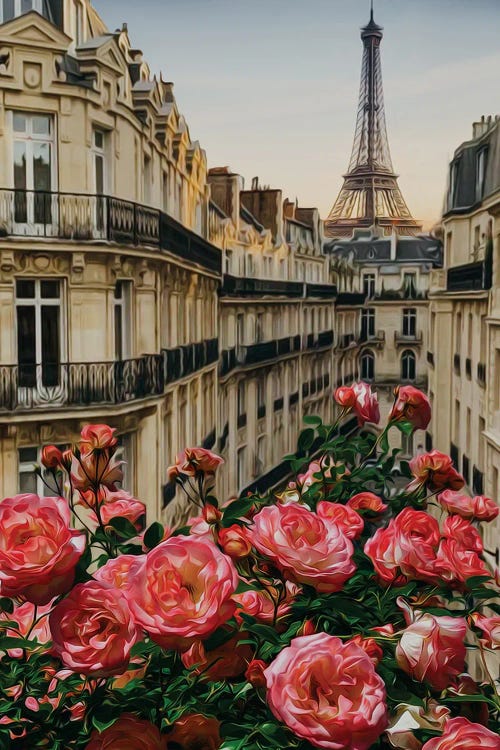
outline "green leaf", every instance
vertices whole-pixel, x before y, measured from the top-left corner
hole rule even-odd
[[[3,598],[0,598],[0,609],[5,612],[9,614],[12,614],[14,610],[14,602],[10,599],[5,597],[1,597]]]
[[[144,545],[149,549],[152,549],[158,545],[162,541],[164,534],[164,528],[162,524],[158,522],[153,522],[146,531],[143,538]]]
[[[125,539],[129,539],[137,536],[138,534],[137,530],[133,524],[127,519],[123,517],[115,517],[110,520],[108,525],[112,527],[117,534],[121,537]]]
[[[314,443],[315,436],[315,432],[312,428],[307,428],[302,431],[299,436],[298,441],[298,447],[300,451],[308,451]]]
[[[392,424],[404,434],[407,435],[411,435],[414,431],[414,426],[411,422],[405,420],[397,421]]]
[[[322,421],[320,417],[312,415],[305,415],[303,418],[303,423],[311,425],[317,427],[321,425],[322,425]]]

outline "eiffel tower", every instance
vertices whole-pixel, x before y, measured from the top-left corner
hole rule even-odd
[[[363,50],[360,90],[354,141],[348,172],[344,176],[343,186],[325,223],[325,233],[327,237],[351,237],[356,229],[367,229],[375,225],[382,228],[383,234],[389,235],[395,230],[400,235],[414,235],[422,231],[422,226],[412,217],[398,185],[391,159],[386,127],[380,51],[383,29],[375,23],[372,0],[370,21],[361,31]]]

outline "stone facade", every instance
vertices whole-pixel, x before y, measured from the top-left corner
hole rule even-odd
[[[450,165],[447,202],[442,224],[444,243],[444,268],[431,274],[430,294],[429,371],[429,392],[433,407],[432,440],[434,447],[451,455],[465,478],[470,492],[498,499],[500,487],[500,141],[500,118],[483,119],[473,125],[472,139],[459,146]],[[498,521],[482,525],[487,560],[495,567],[499,566],[500,525]]]

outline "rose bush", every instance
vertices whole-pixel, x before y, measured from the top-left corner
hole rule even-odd
[[[288,456],[290,482],[275,493],[252,493],[220,503],[213,492],[222,458],[204,448],[186,448],[168,472],[194,510],[188,526],[171,530],[156,521],[146,525],[146,505],[119,487],[123,477],[114,429],[102,424],[84,426],[79,443],[68,449],[44,446],[40,476],[58,489],[60,497],[17,496],[0,502],[0,747],[9,750],[269,750],[327,748],[338,750],[479,750],[499,750],[499,696],[495,670],[489,670],[500,650],[500,616],[495,575],[486,564],[480,528],[499,514],[495,498],[469,497],[450,457],[434,449],[407,462],[389,445],[388,430],[410,433],[428,426],[431,411],[427,397],[411,385],[398,388],[387,422],[374,434],[363,425],[380,423],[377,395],[367,383],[336,389],[337,421],[331,426],[307,415],[295,455]]]

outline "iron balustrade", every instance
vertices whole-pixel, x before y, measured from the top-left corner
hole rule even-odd
[[[239,366],[254,365],[275,360],[283,356],[301,351],[301,335],[295,335],[252,344],[246,346],[242,345],[221,351],[221,358],[219,370],[220,375],[224,376],[234,369]],[[313,339],[312,346],[316,345]]]
[[[108,362],[62,363],[51,365],[49,378],[46,364],[0,365],[0,411],[19,411],[71,406],[75,407],[106,404],[115,405],[162,394],[165,386],[164,362],[162,355],[146,355],[138,358]]]
[[[487,259],[449,268],[447,272],[447,283],[446,287],[447,291],[455,292],[466,291],[479,291],[491,289],[492,280],[491,265],[491,259]]]
[[[304,286],[303,282],[290,281],[271,279],[264,279],[248,277],[237,277],[226,274],[223,278],[222,286],[219,292],[221,296],[242,296],[279,295],[295,297],[303,297],[304,293]]]
[[[337,286],[332,284],[310,283],[306,283],[306,296],[309,297],[334,298],[337,296]]]
[[[184,260],[198,264],[220,275],[222,271],[222,255],[218,248],[161,210],[108,195],[7,189],[0,189],[0,236],[14,236],[37,237],[76,241],[105,241],[137,246],[141,245],[170,252]]]

